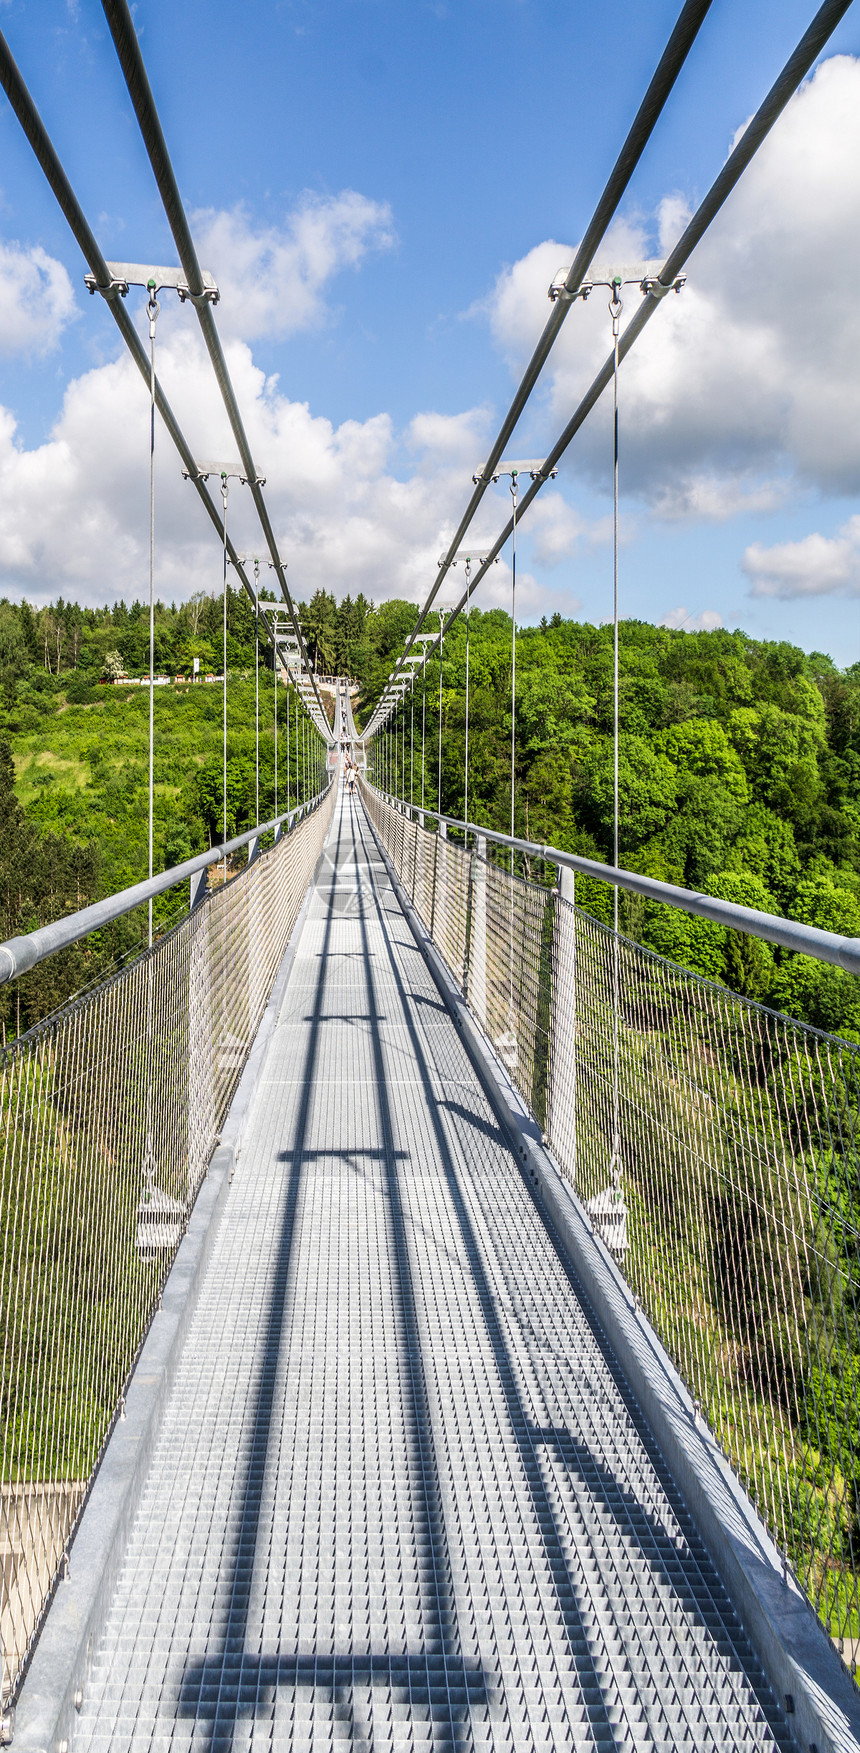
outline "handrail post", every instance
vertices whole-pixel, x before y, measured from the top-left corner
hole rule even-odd
[[[467,1000],[482,1029],[487,1032],[487,844],[485,836],[477,835],[471,861],[472,904],[471,908]]]
[[[546,1134],[549,1142],[565,1140],[564,1156],[570,1164],[575,1184],[577,1168],[577,951],[575,901],[575,872],[568,867],[559,866],[553,942]]]
[[[209,866],[191,875],[189,886],[189,907],[192,912],[206,897],[208,892]]]
[[[434,849],[433,908],[431,934],[443,952],[444,960],[448,962],[447,868],[446,855],[441,846],[447,839],[446,824],[439,821]]]
[[[216,1130],[217,1117],[214,1072],[214,1043],[212,944],[213,908],[206,908],[201,913],[192,932],[188,965],[187,1030],[187,1176],[186,1199],[190,1209],[206,1170]],[[193,890],[196,883],[200,890],[198,901],[204,898],[208,874],[208,867],[192,879],[192,909],[195,905]]]

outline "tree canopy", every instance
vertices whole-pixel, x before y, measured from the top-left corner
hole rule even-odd
[[[693,634],[628,620],[620,632],[620,863],[627,868],[851,936],[860,936],[860,664],[840,672],[827,656],[725,630]],[[554,622],[517,631],[516,827],[521,836],[605,862],[611,861],[613,809],[612,629],[554,618]],[[664,907],[627,899],[622,907],[622,928],[685,965],[821,1027],[860,1039],[860,981],[834,968],[780,953]],[[470,633],[470,818],[504,831],[510,819],[511,622],[503,612],[472,610]],[[442,811],[461,817],[464,803],[466,625],[461,620],[446,634],[442,683]],[[425,801],[435,804],[439,663],[427,665]],[[609,887],[580,879],[579,900],[606,921],[612,916]],[[367,707],[382,684],[373,664],[367,673]],[[397,719],[412,749],[409,696]],[[419,746],[412,778],[413,797],[422,772]],[[386,659],[389,640],[377,637]],[[404,791],[410,795],[409,755]],[[385,605],[394,621],[399,605]]]
[[[826,655],[723,630],[694,634],[627,620],[620,629],[620,861],[630,869],[860,937],[860,664],[841,672]],[[26,808],[14,832],[69,841],[74,894],[104,891],[142,876],[145,695],[106,684],[107,675],[148,673],[148,610],[141,602],[89,609],[60,599],[44,609],[0,600],[0,736],[6,735],[17,765],[17,796]],[[612,629],[554,617],[517,633],[516,824],[521,835],[607,862],[612,852]],[[860,1038],[860,982],[834,968],[734,941],[734,935],[668,909],[628,899],[622,907],[622,927],[665,955],[824,1028]],[[156,862],[176,862],[218,834],[220,814],[220,702],[211,689],[160,690],[156,704]],[[509,825],[511,623],[504,611],[472,609],[470,628],[470,816],[498,829]],[[416,605],[396,599],[380,603],[319,591],[298,608],[312,661],[319,672],[356,678],[366,719],[416,618]],[[254,610],[242,590],[228,590],[229,743],[228,804],[231,828],[252,825]],[[164,675],[188,674],[194,659],[221,668],[223,602],[219,591],[156,609],[156,667]],[[442,802],[447,814],[463,814],[466,625],[461,617],[446,637],[442,683]],[[399,788],[421,801],[421,671],[411,718],[408,694],[399,718]],[[261,810],[274,807],[271,658],[261,642]],[[426,802],[436,800],[439,663],[426,669]],[[59,884],[65,853],[46,851],[54,879],[37,901],[38,918],[71,904]],[[612,901],[606,885],[579,880],[579,902],[608,921]],[[286,746],[281,742],[280,799],[285,800]]]

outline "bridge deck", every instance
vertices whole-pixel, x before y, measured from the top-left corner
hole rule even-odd
[[[786,1730],[652,1439],[542,1224],[386,880],[357,800],[337,805],[328,859],[314,897],[79,1722],[75,1750],[87,1748],[479,1748],[788,1747]]]

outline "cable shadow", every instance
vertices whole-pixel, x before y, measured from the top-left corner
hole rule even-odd
[[[441,1017],[447,1019],[449,1015],[447,1008],[441,1000],[436,1000],[424,993],[412,993],[411,997],[413,1002],[422,1009],[439,1013]]]
[[[661,1588],[667,1589],[694,1623],[706,1622],[716,1603],[734,1650],[736,1669],[771,1717],[775,1701],[758,1669],[725,1590],[706,1559],[707,1577],[703,1574],[694,1528],[661,1453],[607,1344],[554,1232],[546,1222],[527,1179],[498,1126],[452,1102],[439,1102],[434,1093],[434,1076],[416,1025],[416,1013],[387,936],[389,966],[400,996],[424,1090],[436,1148],[461,1233],[532,1505],[558,1610],[569,1632],[571,1660],[586,1688],[599,1689],[600,1703],[589,1708],[595,1735],[614,1734],[618,1695],[594,1666],[584,1669],[573,1644],[583,1629],[574,1577],[570,1575],[541,1461],[541,1452],[553,1457],[594,1496],[606,1518],[614,1523],[630,1548],[636,1546]],[[624,1479],[605,1466],[599,1455],[565,1425],[537,1426],[519,1393],[520,1372],[509,1347],[442,1119],[445,1107],[506,1150],[582,1310],[599,1353],[665,1498],[663,1513],[649,1510]],[[701,1594],[696,1592],[690,1575],[679,1576],[677,1542],[666,1527],[666,1513],[678,1526],[689,1555],[689,1570],[701,1576]],[[521,1306],[522,1284],[511,1281],[505,1247],[495,1248],[513,1310]],[[475,1175],[476,1198],[483,1192],[482,1216],[492,1237],[494,1217],[487,1181]]]
[[[303,1087],[292,1147],[280,1239],[263,1344],[255,1359],[259,1382],[244,1480],[237,1494],[239,1507],[231,1519],[239,1534],[230,1544],[231,1564],[216,1614],[220,1629],[216,1650],[185,1668],[176,1703],[177,1716],[196,1719],[195,1745],[215,1753],[228,1753],[239,1719],[270,1710],[275,1691],[286,1686],[329,1696],[336,1721],[345,1728],[354,1725],[354,1690],[360,1684],[384,1687],[420,1721],[431,1722],[457,1739],[476,1708],[493,1721],[503,1708],[496,1681],[477,1660],[464,1658],[460,1644],[444,1515],[425,1378],[405,1219],[400,1198],[398,1164],[404,1153],[395,1151],[380,1026],[386,1019],[377,1013],[366,922],[359,916],[369,1003],[360,1020],[369,1029],[376,1086],[379,1148],[357,1154],[378,1156],[383,1171],[386,1218],[390,1236],[391,1288],[394,1296],[408,1474],[413,1483],[413,1523],[410,1536],[427,1555],[417,1578],[423,1633],[421,1652],[356,1654],[351,1650],[318,1649],[310,1656],[288,1651],[264,1657],[246,1649],[248,1625],[258,1557],[267,1460],[273,1436],[278,1437],[276,1395],[282,1346],[289,1323],[294,1254],[305,1169],[316,1157],[336,1154],[308,1146],[308,1129],[323,1027],[330,1014],[323,1009],[328,947],[337,916],[328,908],[302,1076]],[[338,827],[338,852],[345,831],[355,837],[355,817],[341,810]]]
[[[585,1627],[577,1596],[577,1586],[568,1568],[553,1508],[534,1444],[530,1440],[530,1418],[518,1391],[519,1370],[510,1355],[482,1255],[465,1201],[434,1088],[434,1080],[393,948],[386,933],[389,968],[399,992],[433,1133],[433,1140],[457,1220],[492,1352],[509,1422],[518,1449],[522,1475],[529,1496],[544,1560],[555,1594],[555,1607],[567,1631],[570,1662],[581,1683],[582,1704],[598,1744],[615,1745],[616,1739],[612,1716],[618,1701],[613,1688],[608,1689],[592,1658],[584,1664],[581,1656]]]

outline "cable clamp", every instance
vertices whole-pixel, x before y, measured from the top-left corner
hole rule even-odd
[[[179,283],[176,288],[181,303],[190,302],[198,309],[206,305],[216,305],[220,299],[220,290],[214,283],[212,285],[204,284],[203,290],[199,293],[193,293],[186,283]]]
[[[504,461],[496,466],[493,471],[482,470],[472,475],[474,485],[497,484],[502,477],[510,476],[514,481],[521,475],[529,475],[532,481],[554,479],[558,471],[555,466],[547,471],[542,460],[528,460],[515,463]]]
[[[674,290],[678,294],[686,282],[686,273],[679,273],[670,283],[666,284],[657,276],[645,276],[641,282],[641,290],[644,295],[649,296],[658,301]]]
[[[128,295],[129,283],[126,279],[112,277],[106,285],[100,285],[94,274],[87,274],[84,278],[84,282],[91,296],[98,292],[108,302],[113,301],[118,297],[124,298]]]
[[[556,275],[548,288],[547,295],[550,301],[571,304],[580,298],[585,302],[593,289],[593,282],[587,279],[583,280],[577,289],[571,290],[565,285],[570,269],[561,269]]]

